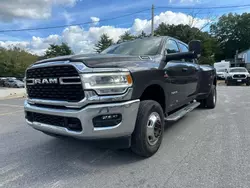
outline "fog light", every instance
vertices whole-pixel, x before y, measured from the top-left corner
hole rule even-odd
[[[107,114],[103,115],[97,116],[96,117],[92,119],[94,127],[106,127],[115,126],[119,124],[122,120],[122,115],[120,114]]]
[[[67,118],[67,127],[69,130],[76,131],[82,131],[81,123],[79,119],[75,118]]]

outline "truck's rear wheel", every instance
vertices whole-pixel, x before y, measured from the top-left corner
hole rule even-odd
[[[136,122],[136,126],[134,131],[132,135],[132,143],[131,148],[133,152],[141,156],[145,157],[149,157],[156,153],[160,146],[162,141],[164,129],[164,116],[162,108],[160,104],[152,100],[144,100],[146,101],[141,101]]]
[[[207,98],[199,100],[196,101],[199,102],[200,102],[200,106],[198,107],[203,108],[207,108],[211,109],[215,108],[217,100],[217,92],[216,87],[214,84],[211,89],[211,91]]]
[[[205,107],[212,109],[215,108],[217,100],[217,93],[216,86],[214,85],[212,85],[211,91],[209,95],[205,100],[204,98]]]

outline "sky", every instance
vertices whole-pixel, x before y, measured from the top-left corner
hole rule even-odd
[[[153,3],[155,7],[154,26],[156,29],[158,25],[163,22],[167,24],[188,24],[194,27],[201,28],[208,23],[212,23],[217,21],[219,16],[230,12],[241,13],[250,11],[250,7],[225,9],[208,9],[200,10],[194,8],[201,7],[229,6],[234,5],[243,5],[250,4],[248,0],[163,0],[72,0],[0,0],[0,47],[9,48],[15,46],[22,48],[34,54],[43,55],[50,44],[59,44],[65,41],[69,45],[76,54],[81,53],[94,53],[94,46],[102,34],[105,33],[116,42],[122,34],[127,31],[133,34],[138,34],[142,31],[150,34],[151,26],[151,7]],[[76,24],[89,22],[89,23],[59,28],[29,31],[7,32],[1,32],[1,30],[36,28]],[[136,12],[140,12],[139,13],[110,20],[109,19]],[[175,9],[179,7],[187,7],[184,9]],[[205,30],[210,29],[206,26]]]

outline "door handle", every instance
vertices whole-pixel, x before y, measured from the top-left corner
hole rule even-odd
[[[182,68],[182,72],[187,72],[188,70],[188,68]]]

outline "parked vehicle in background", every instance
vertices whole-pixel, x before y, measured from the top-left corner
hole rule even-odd
[[[21,81],[16,79],[12,80],[14,79],[6,79],[4,83],[4,84],[6,87],[19,88],[24,88],[24,82]]]
[[[116,139],[124,139],[119,147],[130,147],[136,154],[146,157],[152,156],[160,147],[164,131],[165,121],[176,121],[200,105],[205,108],[215,108],[217,99],[216,88],[216,78],[215,69],[208,65],[197,65],[197,57],[201,52],[201,41],[193,41],[188,45],[172,37],[150,37],[117,44],[109,47],[100,54],[85,54],[59,57],[40,61],[29,67],[26,72],[26,86],[28,97],[25,103],[25,119],[30,126],[47,134],[54,136],[62,135],[82,139],[112,139],[111,143],[120,143]]]
[[[225,84],[226,82],[227,86],[232,85],[242,84],[246,84],[248,87],[250,84],[250,75],[247,69],[243,67],[233,67],[235,68],[230,68],[226,73]]]
[[[224,61],[220,61],[222,62],[218,62],[214,63],[214,67],[216,70],[216,74],[218,79],[225,79],[226,72],[230,67],[230,62]]]
[[[14,81],[15,80],[10,79],[6,79],[4,82],[4,87],[10,87]]]
[[[225,79],[226,75],[227,69],[218,69],[217,71],[216,69],[216,74],[218,79]]]
[[[5,80],[6,80],[8,79],[3,77],[1,78],[0,79],[0,87],[4,87],[5,85]]]

